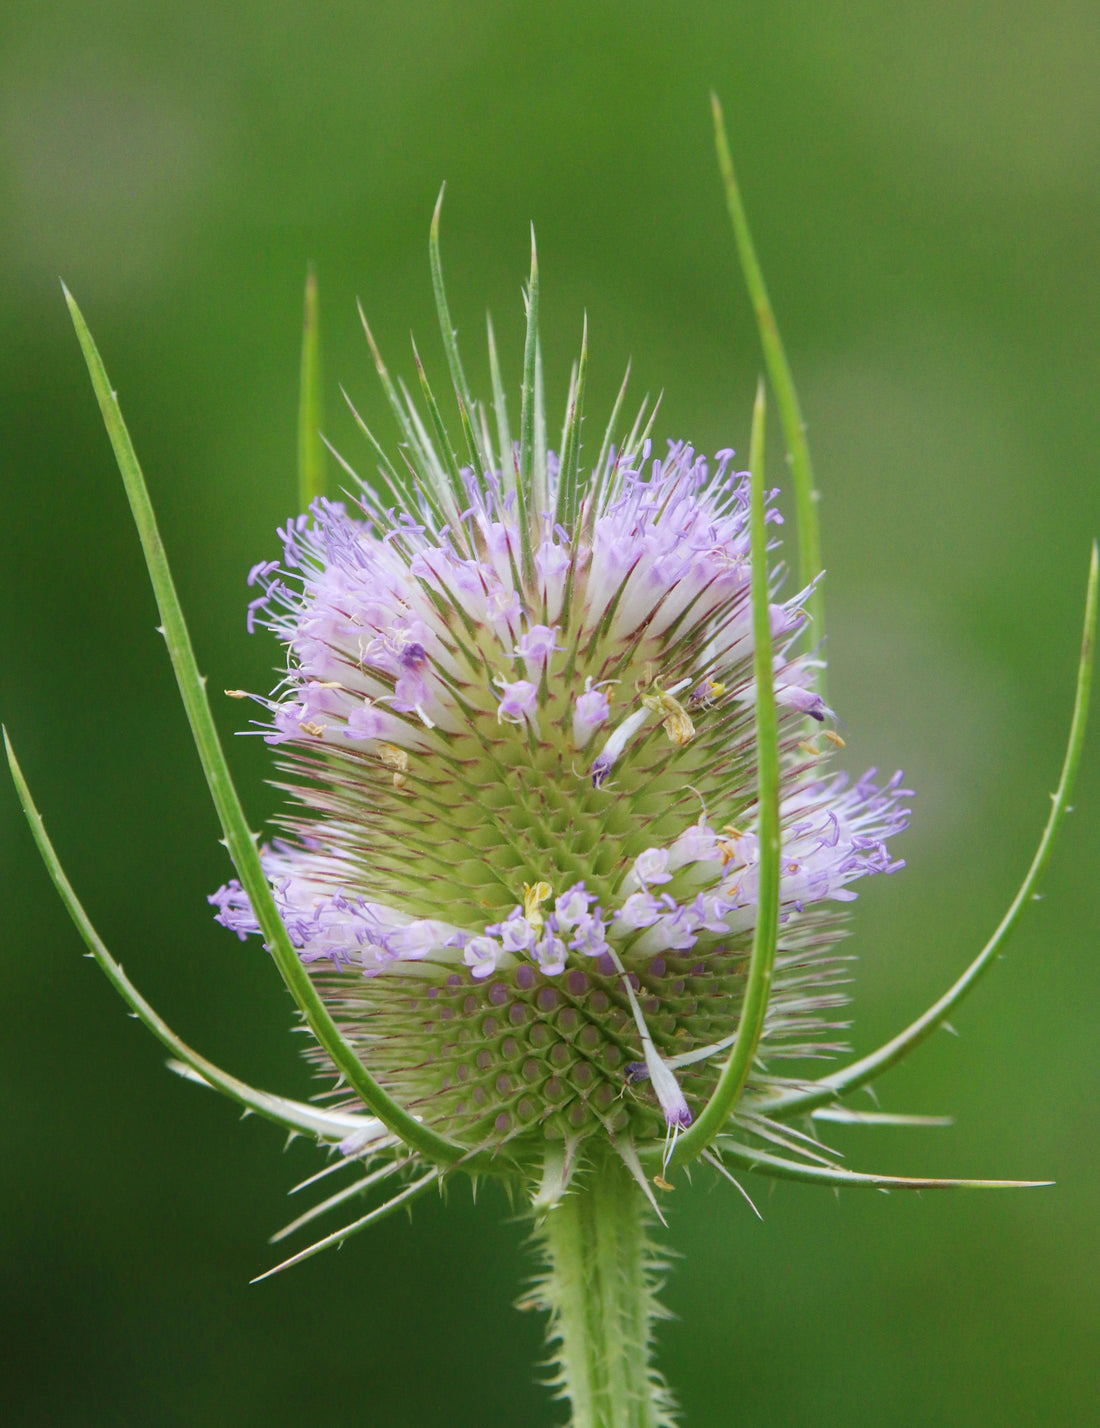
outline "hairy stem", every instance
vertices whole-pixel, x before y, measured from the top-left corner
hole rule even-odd
[[[537,1303],[552,1314],[549,1335],[557,1371],[553,1384],[572,1405],[571,1428],[666,1428],[674,1422],[669,1392],[651,1362],[654,1321],[665,1316],[655,1299],[656,1279],[661,1269],[647,1234],[647,1208],[642,1193],[623,1164],[614,1156],[606,1157],[546,1215],[538,1230],[548,1266],[538,1285]]]

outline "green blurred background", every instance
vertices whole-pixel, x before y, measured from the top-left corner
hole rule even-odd
[[[275,646],[244,634],[245,575],[293,507],[300,290],[310,258],[321,280],[330,435],[357,467],[372,464],[338,396],[338,381],[385,427],[353,301],[360,294],[393,367],[410,374],[409,327],[441,374],[426,254],[430,208],[445,177],[444,256],[469,368],[484,391],[483,314],[490,306],[513,379],[518,371],[529,219],[539,231],[548,387],[559,405],[587,307],[592,414],[606,411],[631,354],[637,393],[665,388],[660,434],[744,449],[759,349],[735,268],[713,156],[707,90],[724,97],[756,237],[803,396],[822,487],[833,700],[844,718],[850,766],[904,767],[919,795],[903,876],[871,884],[856,906],[856,1046],[867,1050],[935,996],[989,934],[1026,866],[1056,780],[1070,704],[1090,535],[1100,528],[1098,357],[1100,242],[1100,14],[1095,3],[646,3],[73,3],[47,0],[0,10],[0,463],[5,531],[0,576],[0,708],[69,872],[116,955],[175,1028],[220,1063],[261,1084],[308,1095],[286,998],[263,954],[214,926],[204,898],[229,872],[161,643],[135,536],[57,283],[63,274],[96,333],[144,463],[210,688],[269,686]],[[491,1189],[475,1206],[463,1188],[260,1287],[247,1281],[273,1261],[265,1238],[293,1213],[285,1191],[321,1163],[313,1151],[175,1078],[88,961],[39,865],[8,783],[0,779],[4,1011],[0,1036],[0,1398],[6,1423],[31,1424],[545,1425],[563,1417],[535,1381],[542,1324],[510,1307],[530,1267],[523,1225]],[[1098,1116],[1100,721],[1044,898],[956,1025],[880,1086],[890,1109],[956,1113],[951,1131],[836,1130],[832,1139],[863,1169],[1057,1179],[1054,1190],[913,1197],[753,1184],[766,1221],[704,1175],[674,1194],[663,1362],[692,1425],[1060,1424],[1100,1421],[1100,1197]],[[235,739],[229,751],[256,824],[274,808],[261,741]],[[227,737],[241,706],[215,700]]]

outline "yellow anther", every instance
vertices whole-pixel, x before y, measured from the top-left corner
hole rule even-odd
[[[228,689],[224,691],[226,696],[235,699],[245,699],[251,696],[246,691],[235,689],[232,690]]]
[[[811,757],[815,758],[820,757],[821,751],[810,741],[804,740],[799,742],[797,746],[799,750]]]
[[[834,731],[830,730],[824,730],[824,737],[832,743],[838,748],[844,748],[846,744],[844,739]]]
[[[741,830],[732,825],[725,825],[721,831],[728,836],[727,839],[718,841],[717,846],[723,868],[740,856],[737,845],[744,835]]]
[[[524,894],[523,903],[525,919],[531,927],[537,930],[542,928],[545,920],[539,906],[552,896],[552,888],[546,881],[540,881],[533,885],[524,884]]]
[[[708,708],[726,692],[726,685],[707,675],[703,681],[693,692],[690,697],[690,703]]]
[[[660,1189],[664,1191],[670,1191],[674,1188],[672,1184],[665,1179],[661,1174],[652,1176],[653,1183]]]
[[[305,732],[316,738],[322,737],[325,731],[326,725],[317,723],[316,721],[308,721],[300,724],[300,728]]]
[[[394,789],[399,791],[405,788],[407,784],[405,773],[408,767],[409,759],[406,751],[397,746],[387,742],[380,742],[377,751],[380,759],[386,766],[394,769],[392,782]]]
[[[671,695],[658,690],[654,693],[644,695],[641,702],[646,709],[661,716],[663,726],[671,742],[678,746],[686,745],[695,735],[694,724],[683,705]]]

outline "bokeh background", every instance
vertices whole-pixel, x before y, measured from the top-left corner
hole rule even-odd
[[[361,295],[393,367],[410,374],[409,328],[442,373],[426,255],[430,209],[445,178],[444,251],[453,306],[477,386],[488,386],[480,333],[488,306],[517,386],[529,220],[539,231],[548,386],[561,402],[585,307],[592,334],[590,413],[606,412],[630,355],[637,394],[665,389],[661,434],[744,448],[760,353],[733,257],[713,155],[707,90],[723,95],[759,249],[802,391],[823,494],[831,682],[853,766],[904,767],[919,795],[903,876],[869,885],[856,908],[856,1047],[867,1050],[935,997],[989,934],[1025,869],[1056,779],[1068,720],[1090,535],[1100,529],[1100,13],[1092,0],[917,3],[440,3],[39,3],[0,9],[0,482],[0,708],[69,872],[109,943],[149,998],[195,1046],[254,1082],[308,1095],[287,1000],[262,952],[215,927],[204,898],[229,872],[160,640],[135,535],[57,283],[62,274],[82,304],[122,397],[212,689],[269,687],[275,646],[244,631],[245,571],[277,550],[274,529],[293,509],[300,292],[308,259],[321,279],[329,434],[356,467],[371,469],[336,383],[385,427],[353,301]],[[9,784],[0,778],[4,1011],[0,1023],[0,1399],[8,1424],[541,1426],[563,1417],[535,1381],[543,1326],[511,1306],[528,1271],[524,1226],[498,1194],[457,1191],[260,1287],[247,1281],[273,1261],[265,1239],[292,1214],[285,1191],[320,1163],[313,1150],[173,1077],[82,951],[38,862]],[[1076,802],[1039,905],[955,1025],[880,1086],[890,1109],[955,1113],[954,1129],[900,1133],[833,1128],[851,1164],[882,1171],[1056,1178],[1052,1191],[894,1196],[753,1183],[765,1223],[705,1176],[674,1192],[662,1360],[692,1425],[1078,1424],[1100,1419],[1100,1052],[1100,722],[1094,721]],[[235,739],[229,751],[256,824],[274,809],[261,741]],[[241,706],[214,701],[228,739]]]

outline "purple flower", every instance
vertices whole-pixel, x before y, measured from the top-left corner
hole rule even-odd
[[[549,627],[545,625],[532,625],[522,637],[516,647],[515,654],[537,670],[541,670],[549,661],[554,651],[561,648],[557,642],[558,627]]]
[[[506,720],[512,723],[521,723],[534,712],[537,706],[538,689],[536,685],[530,681],[522,679],[510,683],[502,680],[498,681],[501,689],[497,714],[498,721]]]
[[[577,695],[575,699],[572,726],[574,744],[579,748],[584,747],[597,727],[608,721],[610,713],[609,699],[604,689],[592,686],[591,677],[587,677],[584,692]]]

